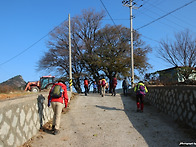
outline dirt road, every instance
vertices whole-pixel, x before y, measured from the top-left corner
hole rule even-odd
[[[32,140],[31,145],[33,147],[101,147],[144,147],[148,146],[153,147],[162,146],[172,147],[179,146],[179,142],[195,142],[186,134],[184,134],[183,130],[178,127],[171,118],[157,111],[153,106],[145,105],[143,114],[136,112],[136,105],[134,100],[129,97],[125,97],[118,94],[114,97],[109,95],[109,94],[102,98],[99,94],[90,94],[87,96],[79,95],[71,101],[70,109],[67,113],[62,115],[61,123],[60,134],[56,135],[52,135],[49,131],[43,132],[39,132],[36,137]]]

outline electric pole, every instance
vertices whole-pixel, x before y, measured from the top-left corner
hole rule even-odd
[[[130,46],[130,51],[131,57],[130,55],[131,59],[131,84],[133,88],[134,80],[134,66],[133,51],[133,29],[132,25],[133,27],[132,20],[133,17],[132,12],[132,8],[133,4],[132,6],[132,0],[123,0],[122,2],[124,6],[125,6],[129,7],[130,11],[130,44],[129,42]]]
[[[131,38],[129,39],[131,39],[130,43],[131,55],[131,84],[133,88],[134,80],[134,65],[133,50],[133,26],[132,21],[133,17],[132,12],[132,0],[130,0],[130,7],[129,5],[130,11],[130,34]]]
[[[133,17],[132,10],[134,8],[138,9],[140,7],[137,7],[133,6],[137,3],[133,2],[135,0],[124,0],[122,1],[123,5],[124,6],[125,6],[129,7],[130,11],[130,51],[131,57],[130,55],[131,59],[131,84],[133,88],[134,84],[134,64],[133,49],[133,25],[132,21]],[[141,4],[140,8],[142,6]]]
[[[72,92],[72,67],[71,54],[71,27],[70,14],[69,14],[68,18],[69,16],[69,75],[70,79],[69,84],[71,94]],[[70,99],[69,100],[70,102]]]

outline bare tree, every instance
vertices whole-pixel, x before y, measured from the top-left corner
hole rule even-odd
[[[120,25],[116,26],[106,25],[104,28],[100,29],[97,35],[97,46],[96,51],[95,51],[98,56],[98,60],[97,63],[101,65],[101,69],[109,79],[111,86],[112,76],[118,74],[118,79],[122,79],[125,77],[131,77],[131,69],[130,71],[131,66],[129,40],[130,38],[129,29]],[[149,65],[147,61],[147,55],[151,50],[151,48],[147,45],[140,39],[140,35],[139,33],[135,31],[134,34],[134,66],[136,70],[140,73],[142,73],[148,69]]]
[[[196,76],[192,73],[195,72],[196,60],[196,38],[193,38],[189,30],[185,30],[185,31],[175,34],[175,40],[173,41],[161,41],[159,51],[158,51],[161,58],[172,65],[174,65],[176,68],[176,72],[178,72],[185,82],[189,79],[190,75],[192,77]]]
[[[173,41],[166,41],[162,40],[160,44],[160,48],[159,48],[158,52],[161,58],[167,62],[175,66],[194,67],[196,66],[196,38],[193,38],[191,35],[189,30],[185,30],[185,31],[178,33],[175,36],[175,40]]]
[[[92,51],[94,47],[94,40],[96,31],[99,29],[101,20],[104,16],[103,12],[96,12],[91,9],[88,10],[83,10],[82,14],[72,18],[71,20],[72,36],[72,69],[73,85],[77,92],[79,93],[82,91],[81,86],[83,84],[82,79],[85,76],[92,75],[93,73],[89,71],[97,72],[98,69],[92,63],[93,60],[88,58],[92,58]],[[45,53],[45,55],[39,60],[38,65],[38,70],[46,70],[55,74],[60,77],[64,77],[67,82],[69,81],[69,56],[68,58],[69,52],[69,32],[68,21],[66,21],[56,28],[50,35],[50,40],[48,41],[48,45],[49,51]]]
[[[122,76],[130,76],[130,60],[129,37],[130,39],[128,28],[120,26],[113,26],[107,25],[103,28],[101,28],[101,22],[104,16],[104,12],[96,12],[90,9],[88,10],[83,10],[82,14],[72,18],[71,20],[72,36],[72,65],[73,85],[77,92],[81,92],[84,77],[87,77],[88,79],[98,81],[101,74],[105,73],[106,76],[110,79],[112,75],[117,73]],[[45,54],[39,62],[38,67],[39,70],[48,70],[53,72],[69,81],[69,61],[68,54],[69,50],[68,41],[68,23],[66,20],[62,25],[58,27],[51,33],[50,38],[48,45],[49,51],[45,53]],[[137,58],[135,64],[135,69],[141,72],[143,70],[147,69],[149,65],[147,62],[146,54],[151,50],[150,47],[146,46],[140,39],[139,33],[135,32],[134,39],[134,47],[135,45],[134,54],[134,58]]]

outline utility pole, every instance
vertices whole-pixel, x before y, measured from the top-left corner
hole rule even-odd
[[[70,91],[72,94],[72,67],[71,54],[71,27],[70,14],[69,14],[68,18],[69,16],[69,72],[70,82],[69,80]],[[69,100],[70,102],[70,99]]]
[[[133,7],[132,2],[134,1],[130,0],[124,0],[122,1],[123,5],[124,6],[125,6],[129,7],[130,11],[130,50],[131,64],[131,84],[133,88],[134,80],[134,66],[133,51],[133,29],[132,25],[133,27],[132,20],[133,17],[132,12],[132,5]]]
[[[129,9],[130,7],[130,34],[131,38],[129,39],[131,39],[130,43],[131,55],[131,84],[133,88],[134,80],[134,65],[133,50],[133,26],[132,21],[133,17],[132,12],[132,8],[133,4],[132,6],[132,0],[130,0],[129,4],[130,3]]]
[[[138,9],[140,7],[135,7],[134,4],[136,4],[135,1],[133,5],[133,1],[135,0],[124,0],[122,1],[123,5],[124,6],[125,6],[129,7],[130,11],[130,49],[131,57],[130,55],[131,59],[131,84],[133,88],[134,84],[134,64],[133,49],[133,25],[132,21],[133,17],[132,10],[134,8]],[[140,8],[142,6],[141,4]]]

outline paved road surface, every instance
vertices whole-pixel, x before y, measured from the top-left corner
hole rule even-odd
[[[136,112],[136,104],[134,100],[129,97],[125,97],[118,94],[114,97],[109,95],[109,94],[102,98],[99,94],[89,94],[87,97],[80,93],[76,98],[72,100],[70,105],[70,109],[67,113],[62,115],[61,123],[60,134],[56,135],[51,135],[48,131],[44,132],[39,132],[30,145],[33,147],[100,147],[167,147],[172,147],[179,146],[179,142],[194,142],[194,140],[189,138],[187,134],[184,134],[182,129],[179,128],[177,124],[175,124],[171,118],[159,112],[151,106],[147,105],[144,106],[144,112],[140,113]]]

